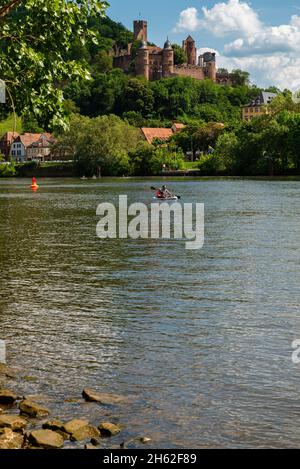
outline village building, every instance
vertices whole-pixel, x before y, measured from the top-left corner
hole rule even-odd
[[[50,133],[26,133],[18,136],[13,142],[11,146],[10,154],[16,162],[24,162],[28,160],[31,161],[34,159],[36,161],[43,161],[45,156],[49,156],[50,152],[50,143],[54,141]],[[38,144],[38,146],[33,146],[33,144]],[[44,148],[48,145],[48,149]],[[35,156],[37,158],[32,158]]]
[[[242,111],[242,119],[245,121],[250,121],[254,118],[259,116],[268,114],[268,106],[273,100],[273,99],[277,97],[277,93],[261,92],[257,98],[253,100],[249,103],[241,107]]]
[[[2,137],[0,140],[0,153],[3,154],[6,161],[9,159],[11,148],[11,146],[13,142],[19,135],[17,132],[6,132]]]
[[[170,128],[147,128],[145,127],[141,128],[141,132],[144,139],[150,144],[151,144],[156,140],[164,141],[168,141],[174,134],[184,129],[186,125],[179,123],[174,123],[172,127]]]
[[[51,153],[53,142],[52,136],[48,137],[44,134],[42,134],[39,139],[27,147],[26,158],[27,161],[31,161],[42,162],[49,161],[53,158],[51,158]]]

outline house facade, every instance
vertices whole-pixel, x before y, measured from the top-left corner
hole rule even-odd
[[[275,93],[261,92],[259,96],[246,105],[242,106],[242,119],[245,121],[250,121],[256,117],[268,114],[268,106],[273,100],[278,95]]]
[[[39,134],[41,133],[27,133],[18,136],[13,142],[11,146],[10,154],[13,159],[17,162],[21,163],[27,161],[27,160],[44,161],[45,157],[49,157],[51,150],[50,150],[52,138],[51,134],[47,133]]]
[[[4,154],[5,160],[8,160],[10,155],[11,147],[14,141],[19,135],[17,132],[8,132],[4,134],[0,140],[0,153]]]
[[[29,161],[33,161],[42,162],[51,160],[51,151],[53,142],[53,138],[47,138],[46,134],[42,134],[38,140],[27,147],[26,156],[26,160]]]

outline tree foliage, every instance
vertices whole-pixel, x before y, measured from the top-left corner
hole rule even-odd
[[[6,83],[18,113],[24,115],[31,115],[45,128],[63,127],[65,123],[65,112],[63,104],[63,96],[62,83],[66,80],[77,80],[84,77],[88,79],[88,71],[81,62],[69,59],[68,54],[75,37],[80,44],[84,45],[87,40],[96,40],[95,33],[87,27],[89,19],[103,14],[107,5],[105,1],[91,0],[79,0],[75,2],[70,0],[30,0],[14,1],[0,0],[0,76]]]

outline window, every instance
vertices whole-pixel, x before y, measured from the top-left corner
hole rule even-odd
[[[21,155],[21,151],[19,149],[17,152],[18,157],[19,156]]]

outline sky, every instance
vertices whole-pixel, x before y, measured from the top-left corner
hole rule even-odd
[[[180,43],[190,34],[195,38],[199,50],[199,54],[206,50],[215,51],[217,55],[217,66],[230,70],[240,68],[249,72],[251,76],[251,82],[263,87],[274,85],[282,89],[288,88],[294,90],[300,89],[300,4],[299,0],[227,0],[203,0],[110,0],[108,14],[113,20],[123,23],[127,28],[132,30],[133,19],[144,19],[148,21],[148,40],[162,46],[168,36],[172,42]]]

